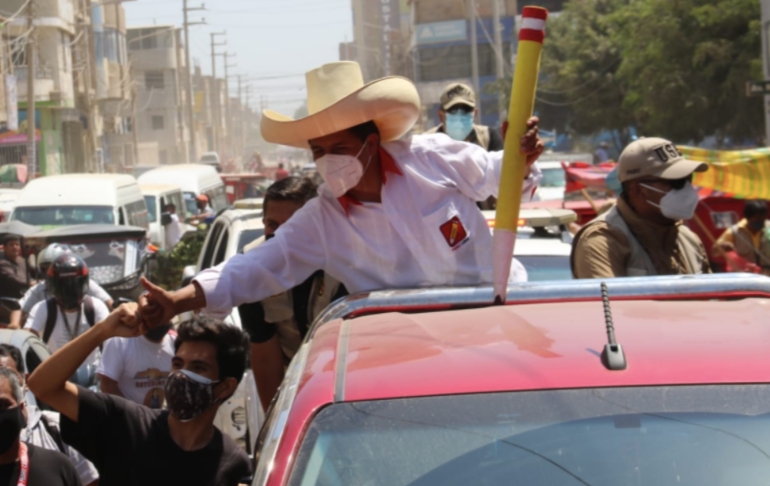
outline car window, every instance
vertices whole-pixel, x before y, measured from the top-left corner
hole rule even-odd
[[[45,207],[19,207],[14,210],[12,219],[39,226],[62,226],[82,224],[114,224],[114,217],[113,208],[108,206],[69,206],[51,207],[47,206]]]
[[[222,186],[217,186],[210,190],[206,192],[209,197],[213,209],[218,212],[229,207],[229,203],[224,185],[220,185]]]
[[[186,192],[183,194],[184,200],[184,204],[186,208],[188,216],[196,215],[198,212],[196,201],[196,195],[191,192]]]
[[[514,257],[527,269],[528,281],[532,282],[539,281],[550,281],[569,280],[573,278],[571,270],[570,256],[518,256]]]
[[[550,168],[548,169],[541,169],[543,177],[539,185],[541,187],[566,187],[566,180],[565,171],[561,168]]]
[[[172,204],[176,207],[176,213],[180,221],[184,221],[187,219],[188,213],[183,196],[181,192],[176,192],[167,196],[168,198],[168,202]]]
[[[119,211],[119,225],[126,225],[126,222],[125,211],[123,207],[120,207],[118,213]]]
[[[149,196],[145,195],[144,197],[148,213],[148,221],[151,223],[157,222],[156,196]]]
[[[229,230],[225,229],[221,237],[217,247],[216,254],[213,264],[214,266],[218,265],[224,261],[226,256],[226,251],[228,246],[229,240]]]
[[[128,215],[129,225],[139,227],[146,228],[149,226],[148,219],[148,210],[144,200],[144,199],[127,204],[125,207]]]
[[[320,411],[308,428],[289,485],[350,485],[373,484],[423,486],[497,485],[512,484],[520,485],[609,486],[621,485],[721,486],[765,484],[770,472],[770,385],[719,385],[709,386],[636,387],[479,394],[332,404]]]
[[[246,230],[241,233],[239,237],[237,248],[237,253],[243,253],[243,248],[250,243],[264,235],[264,228],[247,230]]]
[[[203,257],[201,261],[201,266],[200,270],[204,270],[211,267],[215,249],[220,236],[224,228],[224,224],[221,222],[216,222],[212,228],[206,240],[203,252]]]

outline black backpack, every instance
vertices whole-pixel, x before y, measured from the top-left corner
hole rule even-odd
[[[46,322],[42,338],[43,342],[47,345],[54,329],[58,315],[58,305],[54,297],[46,299],[47,313]],[[95,313],[93,301],[91,296],[85,296],[83,302],[85,316],[89,327],[93,327],[95,323]]]

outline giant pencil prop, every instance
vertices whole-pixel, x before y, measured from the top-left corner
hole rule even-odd
[[[542,47],[545,34],[545,27],[548,11],[544,8],[528,6],[523,9],[522,21],[509,110],[508,123],[498,199],[493,244],[493,259],[494,270],[493,279],[496,302],[502,303],[506,301],[507,286],[517,231],[526,161],[526,155],[522,154],[520,148],[520,140],[527,131],[526,122],[532,116],[538,77]]]

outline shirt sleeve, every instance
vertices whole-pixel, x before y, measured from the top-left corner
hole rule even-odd
[[[19,302],[21,309],[24,314],[29,314],[34,305],[43,300],[45,295],[45,284],[41,282],[30,288]]]
[[[463,194],[476,201],[482,201],[491,196],[498,197],[503,157],[503,151],[489,152],[477,145],[454,140],[443,134],[426,136],[428,145],[424,153],[430,163],[437,167],[439,172],[452,181]],[[522,201],[527,202],[531,200],[543,174],[535,163],[531,168],[530,174],[523,182]]]
[[[45,326],[47,318],[47,310],[46,301],[44,300],[37,303],[31,310],[25,325],[25,329],[30,329],[35,331],[42,336]]]
[[[623,277],[628,275],[625,262],[629,254],[628,242],[625,236],[615,231],[605,224],[596,223],[584,231],[573,248],[573,256],[575,277],[579,279]]]
[[[97,374],[103,375],[115,381],[119,381],[123,365],[123,338],[116,337],[107,340],[104,344],[101,359],[97,369]]]
[[[218,266],[203,271],[194,279],[201,287],[206,298],[206,306],[203,311],[212,317],[223,318],[229,315],[233,307],[250,302],[258,302],[268,297],[290,289],[302,282],[320,268],[325,268],[326,254],[319,225],[321,198],[315,198],[294,214],[290,220],[279,228],[274,237],[257,247],[243,254],[235,255]]]
[[[113,298],[97,283],[93,280],[89,278],[89,286],[88,295],[100,300],[100,301],[105,302]]]

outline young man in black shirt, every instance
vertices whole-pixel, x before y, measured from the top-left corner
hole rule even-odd
[[[128,401],[120,397],[93,392],[66,382],[89,354],[106,340],[113,337],[137,337],[147,332],[136,317],[136,305],[123,305],[104,320],[63,347],[37,368],[29,380],[29,386],[36,396],[62,414],[62,434],[65,441],[74,446],[97,466],[102,484],[113,486],[128,485],[142,486],[180,484],[203,486],[234,486],[250,473],[250,464],[244,451],[230,438],[222,434],[212,423],[220,405],[234,393],[245,370],[248,346],[248,339],[240,329],[206,318],[197,318],[179,325],[171,371],[164,390],[169,410],[154,410]]]
[[[0,368],[0,486],[24,485],[29,486],[81,486],[81,482],[73,466],[63,454],[20,441],[20,434],[26,423],[26,411],[24,406],[22,380],[21,376],[15,371],[9,368]]]

